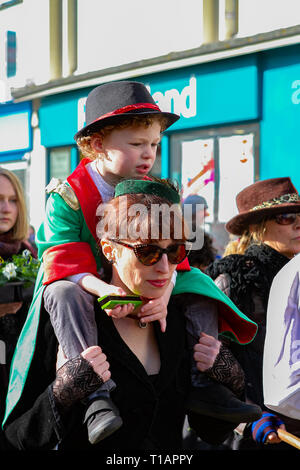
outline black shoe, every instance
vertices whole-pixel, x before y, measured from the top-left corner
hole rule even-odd
[[[217,383],[212,383],[202,387],[193,387],[188,397],[186,405],[187,410],[203,415],[208,416],[238,424],[241,423],[246,423],[255,421],[261,417],[262,411],[259,406],[246,403],[240,400],[227,388],[221,384]]]
[[[120,417],[118,409],[115,406],[110,398],[102,398],[100,399],[95,399],[88,407],[86,411],[84,419],[84,423],[86,423],[88,431],[88,438],[91,444],[95,444],[111,435],[121,427],[123,423],[122,418]]]

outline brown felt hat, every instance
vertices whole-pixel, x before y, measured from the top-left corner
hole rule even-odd
[[[298,193],[291,181],[290,177],[282,177],[259,181],[243,189],[236,197],[236,203],[239,214],[229,220],[225,226],[227,231],[235,235],[242,235],[243,232],[248,229],[249,225],[261,222],[264,218],[279,214],[285,213],[300,212],[300,198]]]

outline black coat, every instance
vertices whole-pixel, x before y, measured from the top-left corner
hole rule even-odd
[[[153,450],[174,449],[178,450],[182,448],[182,431],[185,415],[185,400],[190,387],[190,370],[185,333],[185,320],[180,302],[174,297],[169,304],[167,332],[161,333],[158,321],[154,325],[161,357],[161,368],[156,381],[151,382],[141,363],[123,341],[110,318],[96,307],[96,319],[98,323],[99,343],[109,360],[112,377],[118,386],[112,393],[112,399],[119,409],[123,420],[123,426],[111,436],[95,446],[91,446],[87,440],[86,429],[82,422],[85,408],[81,403],[75,404],[67,414],[60,413],[53,399],[51,384],[54,381],[57,343],[48,315],[43,312],[40,323],[36,350],[22,396],[6,423],[5,432],[9,444],[15,449],[38,449],[42,450],[53,449],[59,441],[59,450],[70,449],[109,450],[124,449],[133,450],[140,449]],[[192,414],[190,423],[200,436],[214,443],[222,442],[234,425],[197,416]]]
[[[209,276],[218,281],[219,275],[226,274],[228,277],[228,288],[226,293],[242,312],[258,324],[258,331],[256,336],[252,342],[244,346],[231,343],[230,347],[243,368],[246,376],[246,394],[249,399],[260,406],[264,408],[262,375],[263,353],[266,329],[266,316],[270,289],[275,276],[279,271],[289,260],[289,259],[267,245],[262,244],[260,245],[253,245],[248,248],[244,255],[229,255],[217,261],[210,265],[206,272]],[[217,281],[217,285],[223,290],[222,286]]]

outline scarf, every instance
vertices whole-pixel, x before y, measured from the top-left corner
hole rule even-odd
[[[12,239],[11,231],[0,235],[0,255],[4,260],[11,258],[13,255],[21,253],[23,250],[28,249],[31,253],[34,258],[38,257],[37,256],[37,252],[27,240],[16,240]]]

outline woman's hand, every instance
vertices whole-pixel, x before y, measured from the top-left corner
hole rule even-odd
[[[208,369],[212,367],[217,356],[220,350],[221,342],[215,338],[202,332],[198,343],[194,347],[194,358],[196,362],[197,369],[202,372],[204,372]]]
[[[99,346],[93,346],[88,348],[76,357],[69,360],[57,371],[55,380],[52,385],[53,396],[56,402],[60,405],[63,410],[66,410],[79,401],[82,400],[94,392],[105,382],[110,378],[109,364],[105,355]]]
[[[158,298],[149,300],[145,302],[145,303],[141,308],[138,314],[139,319],[144,323],[147,323],[155,321],[159,321],[160,323],[161,331],[165,333],[167,324],[166,319],[168,311],[168,305],[174,286],[172,282],[170,282],[167,288],[162,296]]]
[[[142,323],[149,323],[155,321],[160,321],[161,332],[165,332],[166,328],[166,318],[168,313],[167,308],[168,303],[164,296],[155,299],[147,300],[140,310],[137,315]]]

